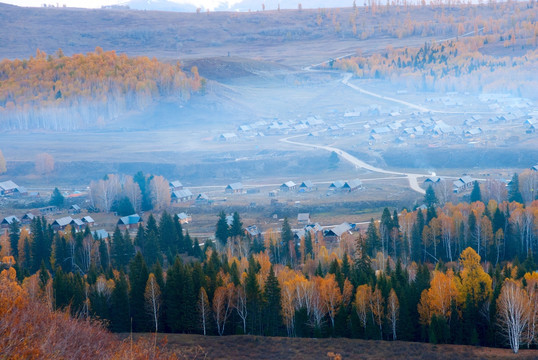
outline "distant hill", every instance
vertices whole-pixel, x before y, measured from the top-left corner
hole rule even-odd
[[[164,0],[132,0],[122,4],[127,6],[131,9],[138,10],[161,11],[187,12],[195,12],[197,7],[196,5],[187,3],[183,4],[180,4],[176,2]]]

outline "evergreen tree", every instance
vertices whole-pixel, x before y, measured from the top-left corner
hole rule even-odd
[[[110,259],[108,247],[106,240],[102,239],[98,239],[99,245],[99,249],[100,265],[103,269],[107,269],[109,267],[110,263]]]
[[[265,334],[271,336],[275,336],[279,335],[279,328],[282,323],[281,310],[282,312],[281,303],[281,295],[279,283],[274,273],[273,266],[271,266],[270,271],[265,284],[264,296],[265,312],[264,310],[265,318],[264,325],[266,326],[265,330]]]
[[[226,245],[229,234],[229,230],[225,212],[222,210],[219,214],[219,219],[216,226],[216,230],[215,235],[216,239],[220,242],[222,246]]]
[[[9,226],[9,235],[11,248],[11,252],[17,262],[18,260],[18,245],[20,237],[20,224],[15,218]]]
[[[249,265],[245,282],[245,288],[247,299],[247,310],[249,315],[247,319],[247,332],[250,334],[260,334],[261,330],[261,323],[260,319],[261,315],[261,300],[259,283],[256,276],[258,270],[254,259],[251,255],[249,259]]]
[[[306,231],[305,233],[304,240],[304,247],[305,245],[304,252],[304,258],[305,262],[308,258],[313,258],[313,247],[312,236],[310,231]]]
[[[480,186],[478,182],[478,181],[475,180],[473,184],[473,188],[470,197],[470,201],[471,203],[479,201],[482,201],[481,194]]]
[[[145,237],[144,258],[148,265],[151,266],[157,262],[161,262],[162,261],[158,231],[157,226],[155,220],[151,214],[150,216],[145,230],[144,239]]]
[[[146,231],[147,236],[149,237],[150,232],[154,232],[157,239],[160,250],[166,254],[170,254],[170,256],[175,256],[178,251],[176,230],[173,222],[173,218],[165,211],[164,211],[160,219],[158,228],[154,218],[152,219],[152,223],[150,227],[150,219],[153,216],[149,216]]]
[[[47,224],[45,218],[36,217],[31,224],[31,232],[33,236],[31,253],[32,257],[32,271],[35,272],[40,268],[42,260],[44,261],[46,268],[50,270],[50,264],[52,240],[52,229]]]
[[[287,217],[285,217],[283,222],[281,230],[281,252],[282,256],[281,261],[286,262],[291,262],[292,260],[290,256],[290,245],[293,241],[293,233],[289,224]]]
[[[129,305],[128,284],[122,271],[120,272],[119,279],[117,280],[111,296],[110,325],[111,330],[115,332],[129,332],[131,327],[130,322],[129,309]]]
[[[239,214],[237,212],[233,212],[233,220],[231,226],[229,230],[229,236],[232,237],[238,236],[242,236],[243,234],[242,222],[241,222]]]
[[[422,257],[422,234],[424,227],[424,219],[422,211],[418,209],[417,213],[417,217],[415,222],[412,227],[411,242],[411,257],[413,261],[417,262],[421,261]]]
[[[151,322],[145,310],[145,301],[144,294],[147,281],[149,275],[148,270],[141,253],[138,252],[129,265],[129,277],[130,289],[129,293],[130,315],[132,322],[133,331],[139,332],[148,330],[148,324]]]
[[[149,185],[152,177],[147,177],[140,171],[134,175],[133,180],[139,185],[141,192],[142,196],[141,209],[144,211],[150,211],[153,207],[151,200],[150,187]]]
[[[376,253],[379,248],[380,242],[379,235],[373,218],[371,218],[369,225],[366,232],[366,238],[365,249],[368,255],[371,257],[375,256]]]
[[[508,199],[509,203],[514,201],[519,203],[523,203],[523,200],[522,195],[519,189],[519,178],[517,173],[514,173],[510,183],[509,184],[508,195]]]
[[[125,196],[123,196],[114,204],[111,210],[116,212],[119,216],[128,216],[133,214],[136,212],[129,198]]]
[[[64,204],[65,199],[57,187],[53,190],[49,204],[53,206],[57,206],[58,208],[62,208]]]
[[[431,184],[430,184],[427,189],[425,194],[424,201],[424,202],[427,207],[431,207],[436,205],[437,203],[438,205],[438,200],[436,196],[435,192]]]
[[[178,215],[177,214],[173,216],[173,221],[175,229],[175,239],[176,243],[171,245],[170,253],[174,257],[176,256],[178,252],[187,252],[191,249],[189,249],[189,245],[185,243],[184,239],[183,230],[181,223],[180,223]]]

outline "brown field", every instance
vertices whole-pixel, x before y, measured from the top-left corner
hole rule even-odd
[[[521,350],[517,355],[508,349],[491,348],[456,345],[434,345],[430,344],[396,341],[395,342],[336,338],[320,339],[247,336],[227,336],[219,337],[195,335],[174,334],[158,335],[161,339],[166,336],[168,349],[184,354],[185,358],[234,360],[277,359],[303,360],[318,359],[331,359],[329,353],[340,354],[344,359],[423,359],[427,360],[448,359],[538,359],[538,350]],[[134,335],[138,336],[153,336],[151,335]]]

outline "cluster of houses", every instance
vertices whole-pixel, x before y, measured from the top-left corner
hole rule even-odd
[[[263,137],[267,135],[272,135],[287,134],[295,132],[303,132],[327,130],[331,130],[324,121],[318,116],[310,116],[303,120],[288,120],[272,119],[262,120],[249,124],[244,124],[237,127],[236,132],[227,132],[219,134],[216,138],[217,141],[230,142],[236,141],[241,137]]]
[[[294,192],[303,193],[310,192],[318,190],[318,186],[314,184],[311,180],[305,180],[299,184],[293,181],[284,182],[279,188],[269,192],[269,196],[272,197],[276,196],[279,192],[286,193]],[[351,192],[362,189],[362,183],[360,179],[355,179],[347,181],[341,180],[332,182],[329,186],[328,189],[332,191]],[[252,192],[252,189],[245,189],[245,186],[240,182],[228,184],[225,188],[225,193],[234,194],[240,194]]]
[[[171,197],[171,201],[174,202],[178,203],[187,202],[191,200],[192,200],[194,195],[192,193],[189,189],[185,188],[181,182],[177,180],[173,181],[172,180],[169,184]]]
[[[465,175],[452,182],[453,188],[452,188],[454,193],[460,193],[464,191],[472,188],[475,180],[469,175]],[[444,179],[438,176],[432,176],[425,179],[424,182],[425,185],[435,185],[440,183]]]

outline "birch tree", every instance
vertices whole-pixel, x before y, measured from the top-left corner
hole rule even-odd
[[[145,300],[146,310],[152,318],[154,325],[156,334],[158,331],[158,321],[160,313],[161,303],[161,291],[154,274],[150,273],[146,284],[144,296]]]
[[[507,279],[502,287],[500,295],[497,301],[497,320],[501,332],[509,344],[514,353],[518,353],[520,345],[523,340],[525,330],[529,322],[529,314],[530,302],[526,291],[520,287],[520,285],[511,279]]]

